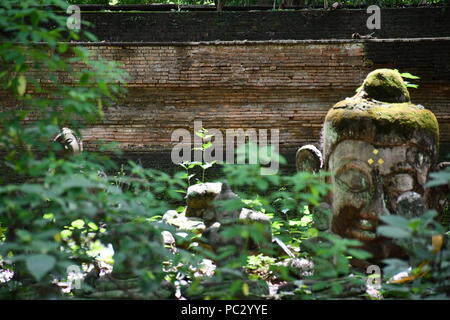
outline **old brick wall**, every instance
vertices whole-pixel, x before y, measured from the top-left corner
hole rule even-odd
[[[170,151],[175,142],[170,142],[173,130],[183,128],[193,131],[194,120],[202,121],[204,128],[237,129],[280,129],[280,151],[291,159],[296,149],[306,143],[320,144],[320,131],[325,114],[333,104],[353,94],[369,71],[382,67],[395,68],[421,77],[418,89],[410,89],[413,102],[424,105],[435,113],[439,121],[441,134],[441,157],[450,153],[450,10],[432,9],[395,9],[383,10],[382,30],[376,32],[379,39],[363,40],[349,39],[352,32],[368,33],[365,28],[366,10],[260,12],[104,13],[83,13],[93,24],[93,29],[101,41],[96,43],[80,43],[97,55],[120,62],[131,76],[127,95],[117,103],[106,107],[104,120],[84,131],[85,147],[95,149],[94,140],[117,141],[128,158],[140,158],[151,166],[171,166]]]
[[[325,41],[235,42],[159,45],[137,45],[127,46],[110,44],[90,46],[91,50],[103,57],[121,62],[132,77],[126,98],[105,111],[106,116],[103,122],[85,131],[85,140],[88,147],[97,139],[117,141],[125,151],[141,153],[169,151],[174,144],[171,140],[171,134],[174,129],[183,128],[193,131],[194,121],[200,120],[205,128],[236,129],[280,129],[280,151],[290,154],[303,144],[310,143],[319,144],[321,126],[327,110],[336,102],[352,95],[369,71],[381,67],[394,68],[420,76],[419,89],[410,89],[413,102],[422,104],[433,111],[439,120],[441,131],[442,154],[449,153],[450,137],[450,39],[443,40],[389,41],[374,40],[368,41]]]
[[[106,119],[102,124],[85,132],[85,140],[101,138],[120,142],[123,148],[135,151],[169,150],[171,146],[171,132],[178,127],[193,130],[194,120],[201,120],[204,127],[229,129],[236,128],[279,128],[283,150],[295,149],[299,144],[318,140],[321,124],[324,114],[333,102],[352,93],[362,79],[363,49],[362,44],[346,43],[339,44],[283,43],[275,44],[267,43],[259,44],[225,43],[220,44],[157,46],[103,46],[89,47],[104,57],[122,62],[132,77],[126,99],[106,111]]]

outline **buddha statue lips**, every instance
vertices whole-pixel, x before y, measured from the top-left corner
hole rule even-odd
[[[376,230],[380,223],[379,216],[387,214],[399,214],[411,216],[423,214],[426,209],[426,193],[425,184],[431,171],[437,160],[439,134],[438,123],[433,113],[421,106],[412,104],[405,83],[398,72],[390,69],[379,69],[370,73],[355,96],[339,102],[332,107],[326,116],[322,132],[323,154],[323,169],[331,173],[328,181],[333,187],[328,201],[332,212],[331,231],[343,237],[357,239],[364,243],[363,248],[372,253],[373,259],[378,261],[385,258],[402,256],[402,251],[390,241],[378,235]],[[404,209],[408,206],[414,207],[412,211]]]

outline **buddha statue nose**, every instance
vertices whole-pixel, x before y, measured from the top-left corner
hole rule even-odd
[[[387,205],[386,207],[385,197],[381,183],[376,183],[374,191],[370,201],[364,209],[360,214],[358,229],[363,230],[362,234],[363,234],[362,240],[369,240],[375,238],[376,229],[379,223],[379,218],[380,216],[388,214]],[[381,177],[377,177],[376,180],[382,179]]]
[[[427,209],[427,205],[425,199],[419,194],[415,192],[411,191],[407,191],[398,197],[396,203],[396,213],[399,215],[409,219],[409,218],[418,217],[423,215]]]
[[[367,216],[366,219],[378,220],[378,217],[382,215],[388,214],[388,210],[387,208],[386,201],[385,190],[383,190],[383,179],[381,175],[376,171],[374,177],[374,188],[372,196],[370,201],[364,211]]]

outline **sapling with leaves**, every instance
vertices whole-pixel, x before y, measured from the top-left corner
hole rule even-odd
[[[410,79],[415,80],[420,79],[420,77],[410,74],[412,73],[406,72],[402,73],[397,69],[392,69],[396,72],[404,79]],[[419,86],[419,85],[412,83],[406,80],[404,80],[406,87],[411,88],[417,89]],[[363,86],[362,85],[356,89],[355,90],[356,93],[359,93],[361,90]]]
[[[208,134],[208,129],[202,128],[194,133],[202,139],[201,146],[197,147],[193,147],[192,150],[196,153],[197,151],[201,152],[201,161],[187,161],[178,164],[186,170],[186,174],[185,179],[186,177],[189,187],[191,184],[191,179],[197,175],[193,173],[191,174],[189,170],[194,169],[197,167],[201,168],[201,179],[196,178],[196,183],[204,183],[206,182],[205,178],[206,172],[209,168],[213,167],[216,163],[216,161],[207,162],[205,155],[207,149],[211,148],[214,144],[210,140],[215,136],[211,134]]]
[[[396,69],[393,69],[398,72],[399,72],[401,77],[405,79],[411,79],[413,80],[420,79],[420,77],[413,75],[412,74],[407,72],[401,73]],[[419,85],[411,83],[410,82],[405,80],[406,87],[410,88],[414,88],[417,89]]]

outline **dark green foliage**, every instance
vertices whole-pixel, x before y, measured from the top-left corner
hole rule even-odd
[[[59,159],[56,155],[61,147],[51,141],[61,127],[66,126],[79,130],[87,123],[101,118],[103,104],[111,103],[121,91],[119,86],[127,76],[112,62],[90,59],[86,49],[65,44],[72,39],[77,39],[81,36],[73,32],[65,33],[66,17],[34,7],[34,1],[20,1],[20,7],[12,7],[13,2],[9,2],[1,9],[0,26],[9,35],[0,46],[1,65],[8,67],[1,72],[2,95],[13,94],[23,109],[14,108],[1,113],[0,144],[3,165],[15,179],[3,179],[0,189],[0,222],[5,241],[0,245],[0,255],[4,262],[3,267],[14,271],[14,278],[0,289],[3,297],[27,297],[28,291],[39,292],[39,298],[61,295],[52,283],[54,279],[63,280],[67,277],[67,267],[73,265],[81,267],[91,265],[96,257],[91,252],[95,243],[112,243],[116,251],[114,265],[115,269],[140,277],[143,293],[160,288],[165,276],[160,262],[170,253],[163,245],[161,237],[162,223],[156,224],[148,220],[154,216],[160,215],[169,208],[170,201],[179,201],[183,198],[176,190],[185,187],[185,182],[181,179],[131,164],[128,169],[134,177],[122,179],[130,188],[120,188],[115,178],[106,178],[97,172],[114,170],[115,164],[103,156],[87,152],[67,159]],[[60,83],[58,77],[62,73],[70,74],[77,86],[67,86]],[[33,112],[40,116],[31,123],[23,122]],[[51,31],[41,26],[43,21],[58,26]],[[66,10],[63,1],[50,1],[47,3],[59,6]],[[49,70],[45,75],[29,72],[33,69]],[[80,69],[73,68],[75,62],[85,65]]]
[[[448,299],[450,292],[450,248],[449,237],[450,233],[448,228],[436,221],[437,212],[433,211],[428,211],[425,215],[419,218],[406,219],[395,215],[382,217],[386,225],[378,228],[379,233],[387,237],[392,238],[408,253],[409,261],[404,261],[396,259],[390,259],[386,260],[386,266],[384,269],[386,280],[393,276],[410,268],[409,275],[410,281],[404,282],[400,284],[392,283],[387,283],[384,287],[386,297],[398,297],[412,299]],[[449,169],[448,166],[445,170],[431,174],[432,179],[427,186],[437,186],[450,183]]]

